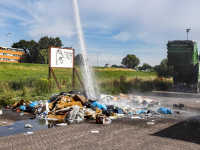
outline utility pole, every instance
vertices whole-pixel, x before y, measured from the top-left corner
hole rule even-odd
[[[7,61],[7,35],[8,35],[12,33],[7,33],[9,34],[6,34],[6,63]]]
[[[187,35],[187,41],[188,39],[188,32],[192,29],[186,29]]]

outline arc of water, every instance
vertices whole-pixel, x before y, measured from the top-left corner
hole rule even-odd
[[[79,44],[82,52],[83,58],[83,64],[82,73],[84,80],[86,91],[87,95],[89,99],[96,99],[96,95],[95,93],[94,86],[91,74],[89,65],[86,57],[87,55],[86,51],[85,46],[83,35],[82,26],[81,24],[79,12],[77,0],[73,0],[73,6],[75,18],[77,31],[78,33]]]

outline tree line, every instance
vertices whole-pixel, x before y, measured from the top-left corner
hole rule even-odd
[[[59,47],[63,46],[62,42],[59,37],[54,38],[46,36],[39,38],[38,42],[37,42],[34,40],[26,41],[28,40],[20,40],[19,42],[13,43],[12,48],[19,48],[23,49],[26,54],[27,58],[27,62],[29,63],[33,63],[48,64],[49,62],[49,46],[52,46]]]
[[[141,71],[145,71],[147,70],[151,72],[156,72],[157,76],[170,77],[174,76],[173,75],[173,66],[167,66],[167,58],[163,59],[160,63],[159,65],[152,66],[147,63],[143,63],[143,65],[141,66],[137,66],[141,63],[140,62],[139,58],[132,54],[127,54],[127,56],[123,58],[121,64],[123,65],[118,66],[114,64],[111,66],[107,63],[106,62],[105,67],[109,67],[120,68],[124,68],[135,69]],[[83,55],[79,53],[75,57],[75,65],[84,65],[83,56]]]

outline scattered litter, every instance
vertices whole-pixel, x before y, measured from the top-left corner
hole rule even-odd
[[[192,107],[196,107],[194,106],[189,106]]]
[[[138,116],[134,116],[132,117],[130,118],[132,119],[141,118]]]
[[[110,124],[112,122],[110,118],[106,117],[105,120],[104,124]]]
[[[113,116],[109,116],[109,119],[115,119],[117,118]]]
[[[22,113],[24,112],[20,113],[21,116],[26,114]]]
[[[167,114],[173,114],[173,113],[170,109],[166,108],[161,108],[157,110],[158,113]]]
[[[185,110],[187,109],[183,106],[185,105],[180,103],[179,105],[177,104],[173,104],[173,108],[179,108]]]
[[[91,131],[91,133],[99,133],[99,131]]]
[[[175,111],[175,113],[180,114],[182,113],[179,111]]]
[[[13,129],[13,127],[8,127],[8,129]]]
[[[196,102],[200,102],[200,101],[196,101]]]
[[[28,128],[32,128],[33,126],[29,124],[25,124],[25,126],[23,127]]]
[[[187,126],[187,124],[183,124],[186,126]]]
[[[124,114],[116,114],[118,118],[119,117],[124,117]]]
[[[1,122],[5,124],[8,122]]]
[[[24,135],[27,135],[34,134],[34,132],[28,132],[24,133]]]
[[[147,119],[145,118],[138,118],[141,119]]]
[[[154,124],[154,122],[147,122],[147,124]]]
[[[136,114],[147,113],[147,111],[145,110],[140,110],[136,112]]]
[[[0,114],[2,114],[2,110],[0,110]]]
[[[66,123],[60,123],[55,125],[59,126],[65,126],[69,124]]]

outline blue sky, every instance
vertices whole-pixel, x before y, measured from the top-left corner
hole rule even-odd
[[[169,40],[186,40],[187,36],[186,29],[191,29],[188,38],[200,44],[200,1],[196,0],[113,0],[78,0],[79,10],[84,36],[86,48],[90,64],[93,66],[97,66],[97,52],[101,52],[98,55],[98,62],[99,66],[103,66],[107,63],[109,63],[109,56],[110,58],[110,63],[120,65],[123,58],[128,54],[135,54],[141,61],[140,66],[146,62],[153,66],[159,64],[162,59],[166,58],[167,55],[166,44]],[[13,34],[9,35],[7,43],[8,47],[22,39],[38,41],[42,36],[59,37],[66,48],[72,45],[76,54],[81,53],[78,41],[73,9],[73,5],[72,0],[5,0],[7,1],[0,0],[0,46],[6,46],[6,34],[10,32]]]

